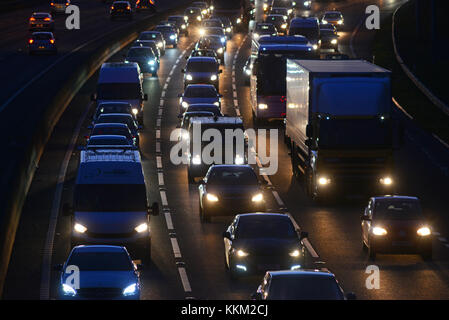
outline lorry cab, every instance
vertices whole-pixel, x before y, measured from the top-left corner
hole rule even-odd
[[[96,89],[96,93],[92,95],[91,99],[97,103],[97,106],[105,102],[126,102],[132,105],[132,111],[136,116],[140,125],[143,125],[144,101],[148,100],[148,96],[143,91],[143,78],[138,64],[134,62],[129,63],[114,62],[110,63],[104,63],[101,67]]]

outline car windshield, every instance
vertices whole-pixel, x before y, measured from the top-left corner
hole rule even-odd
[[[155,33],[150,33],[146,32],[148,33],[143,33],[139,36],[139,40],[152,40],[157,39],[159,38],[159,34]]]
[[[145,57],[149,56],[149,50],[145,48],[131,48],[128,52],[127,56],[130,57]]]
[[[343,300],[344,297],[338,285],[334,279],[329,277],[323,277],[302,275],[295,277],[291,276],[281,277],[276,277],[271,280],[268,299],[276,300]]]
[[[34,40],[47,40],[52,39],[52,36],[49,34],[33,34],[32,37]]]
[[[422,210],[419,201],[415,200],[403,199],[389,199],[387,200],[379,200],[375,202],[374,215],[375,219],[388,220],[414,220],[422,218]]]
[[[192,57],[200,56],[215,57],[216,57],[216,55],[214,51],[210,50],[196,50],[192,52]]]
[[[101,104],[97,109],[96,115],[97,117],[101,114],[114,113],[122,113],[126,114],[131,113],[131,107],[128,105],[124,105],[120,104],[114,105],[113,104],[109,105]]]
[[[224,35],[223,29],[219,28],[207,28],[206,31],[207,34],[214,35],[220,35],[220,36]]]
[[[294,35],[301,35],[305,37],[309,40],[314,40],[318,39],[319,35],[319,31],[318,27],[291,27],[289,30],[289,36]]]
[[[44,13],[36,13],[38,14],[33,14],[33,17],[37,19],[42,19],[51,17],[49,16],[51,15]]]
[[[129,271],[133,270],[133,266],[130,260],[128,255],[124,252],[79,252],[75,251],[70,257],[66,265],[76,265],[80,271]]]
[[[284,22],[285,20],[283,16],[268,16],[266,20],[268,22],[275,23]]]
[[[124,212],[123,215],[127,212],[146,211],[146,190],[144,184],[77,184],[75,187],[75,211],[92,212]]]
[[[338,13],[327,13],[324,15],[324,19],[332,19],[332,20],[336,19],[340,19],[341,17],[342,16]]]
[[[238,239],[276,238],[285,239],[290,239],[297,238],[297,234],[292,223],[288,217],[281,217],[269,215],[252,215],[248,216],[241,216],[239,220],[236,235]]]
[[[185,129],[188,127],[190,119],[194,117],[212,117],[215,115],[211,112],[206,112],[201,111],[197,112],[187,112],[185,113],[182,121],[183,125],[182,127]]]
[[[356,122],[344,119],[332,119],[328,120],[320,120],[320,134],[318,142],[320,147],[324,149],[329,148],[387,148],[391,145],[392,139],[391,122],[386,120],[382,121],[379,119],[361,119]]]
[[[131,139],[131,134],[128,128],[124,127],[105,127],[95,126],[91,134],[91,136],[100,135],[120,135],[124,136],[128,139]]]
[[[98,99],[103,100],[112,100],[141,99],[142,95],[139,84],[135,83],[100,83],[97,88]]]
[[[127,141],[126,138],[122,139],[118,138],[103,138],[91,137],[93,138],[89,139],[88,145],[129,145],[128,139]]]
[[[234,168],[213,168],[208,176],[207,183],[213,185],[258,185],[258,180],[256,175],[251,168],[241,168],[238,167]]]
[[[177,23],[182,23],[184,22],[184,18],[182,17],[169,17],[168,19],[169,23],[171,21]]]
[[[271,11],[272,14],[278,14],[287,15],[288,13],[287,9],[285,8],[273,8]]]
[[[203,27],[222,27],[221,23],[218,21],[204,21],[203,23]]]
[[[329,29],[324,29],[320,30],[320,32],[321,36],[334,36],[335,34],[335,32],[333,30]]]
[[[214,86],[208,86],[196,87],[188,86],[185,91],[184,95],[185,97],[189,97],[208,98],[217,97],[217,92]]]
[[[212,72],[210,73],[217,72],[218,67],[216,63],[211,62],[197,61],[189,61],[186,68],[188,72]]]
[[[212,46],[210,47],[222,46],[220,37],[216,36],[211,36],[213,37],[206,37],[201,39],[200,42],[200,46],[205,47]]]

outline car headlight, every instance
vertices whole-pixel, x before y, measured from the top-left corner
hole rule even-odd
[[[281,27],[282,29],[286,29],[287,28],[287,24],[282,24]]]
[[[189,105],[187,102],[183,101],[181,104],[182,107],[186,109],[190,106]]]
[[[255,195],[252,198],[252,202],[259,202],[263,201],[263,194],[261,193],[259,193]]]
[[[391,177],[387,176],[386,176],[382,178],[378,181],[382,184],[385,185],[389,185],[393,184],[393,181]]]
[[[330,184],[331,180],[329,178],[325,177],[321,177],[318,179],[318,183],[323,186],[326,185]]]
[[[76,290],[74,288],[67,284],[62,284],[62,290],[65,296],[66,295],[75,296],[76,294]]]
[[[129,61],[127,60],[125,60],[124,63],[129,63]]]
[[[299,257],[300,255],[300,250],[296,249],[294,250],[290,252],[289,251],[289,256],[294,257]]]
[[[216,81],[217,80],[217,76],[216,75],[212,75],[210,79],[212,80],[210,81]]]
[[[123,295],[126,296],[135,295],[137,292],[137,284],[135,283],[132,284],[126,287],[123,291]]]
[[[226,42],[226,38],[224,37],[223,37],[220,39],[222,43],[225,43]]]
[[[288,9],[288,11],[287,11],[289,15],[292,13],[292,9]]]
[[[148,230],[148,224],[146,223],[141,223],[143,224],[139,224],[135,229],[135,231],[139,232],[137,233],[142,233]]]
[[[191,137],[190,136],[188,132],[183,132],[185,133],[181,133],[183,134],[181,135],[183,140],[187,140]]]
[[[192,163],[195,165],[200,165],[201,163],[201,157],[199,155],[195,155],[192,160]]]
[[[186,78],[188,81],[192,81],[193,79],[192,75],[188,74],[187,73]]]
[[[202,20],[201,16],[197,16],[197,20],[200,21]]]
[[[170,39],[173,40],[177,39],[176,38],[176,35],[172,34],[171,36],[170,34]]]
[[[251,74],[251,70],[248,68],[247,69],[246,67],[245,72],[249,77]]]
[[[151,65],[155,65],[155,61],[156,60],[152,59],[148,61],[148,64]]]
[[[158,42],[157,45],[157,47],[162,48],[163,47],[163,43],[162,42]]]
[[[235,164],[240,165],[244,163],[244,161],[243,157],[242,157],[239,155],[238,154],[235,158]]]
[[[431,232],[430,228],[426,227],[422,227],[417,230],[417,234],[420,236],[428,236],[432,233]]]
[[[236,253],[238,257],[244,257],[248,256],[248,253],[240,249],[236,251]]]
[[[338,42],[338,40],[336,39],[332,39],[331,42],[331,44],[337,44]]]
[[[181,26],[182,29],[186,29],[186,25],[184,24],[182,25]]]
[[[253,37],[257,40],[259,38],[259,34],[257,33],[253,33]]]
[[[135,115],[137,115],[139,111],[137,108],[132,108],[132,113]]]
[[[260,110],[264,110],[268,109],[268,105],[266,104],[262,103],[258,105],[258,107]]]
[[[327,20],[323,19],[322,20],[322,24],[326,24],[329,22]]]
[[[87,231],[87,228],[81,224],[77,223],[75,223],[74,228],[75,231],[79,233],[83,233]]]
[[[316,50],[318,49],[318,45],[317,44],[313,44],[313,49]]]
[[[220,107],[220,103],[218,102],[214,102],[213,104],[218,107]]]
[[[184,20],[187,21],[188,21],[188,16],[184,16]]]
[[[218,202],[219,200],[217,196],[213,194],[208,193],[206,196],[206,199],[211,202]]]
[[[337,23],[340,25],[343,24],[343,20],[339,20]]]
[[[223,53],[223,48],[218,48],[217,51],[220,55],[221,54]]]
[[[263,4],[263,9],[266,10],[268,9],[268,5],[267,4]]]
[[[241,18],[237,18],[236,21],[237,24],[240,24],[242,22]]]
[[[206,15],[207,14],[207,10],[203,10],[202,13],[202,14]]]
[[[227,27],[226,29],[226,33],[227,31],[228,33],[231,32],[231,28],[229,27]]]
[[[373,228],[372,231],[373,234],[379,236],[383,236],[387,234],[387,232],[385,228],[376,226],[376,227]]]

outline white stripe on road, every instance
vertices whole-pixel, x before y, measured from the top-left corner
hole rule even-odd
[[[181,278],[182,284],[185,292],[190,292],[192,291],[191,288],[187,275],[186,270],[184,267],[180,267],[179,269],[178,267],[179,274]]]
[[[162,160],[160,156],[157,156],[156,158],[157,168],[160,169],[162,168]]]
[[[168,206],[168,203],[166,193],[165,191],[161,190],[160,193],[162,204],[164,206]]]
[[[171,241],[172,247],[175,258],[181,258],[181,254],[177,239],[176,238],[172,238],[170,239]]]
[[[160,139],[161,135],[161,131],[159,130],[160,129],[156,130],[156,139]]]
[[[276,200],[277,204],[281,207],[285,207],[285,205],[281,198],[280,197],[277,191],[273,190],[272,193]]]
[[[172,221],[170,212],[166,211],[167,212],[164,212],[166,222],[167,226],[167,227],[169,230],[173,230],[174,229]]]
[[[158,172],[158,182],[159,186],[164,186],[164,176],[162,172]]]

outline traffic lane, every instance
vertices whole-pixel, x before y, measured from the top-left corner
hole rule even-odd
[[[76,123],[75,119],[79,119],[90,102],[90,94],[94,93],[98,72],[86,83],[62,117],[56,128],[41,160],[22,214],[23,218],[20,223],[14,247],[5,288],[4,297],[8,299],[39,299],[39,294],[41,275],[41,256],[48,226],[48,214],[51,210],[57,175]],[[180,298],[177,292],[180,287],[178,282],[174,280],[177,275],[171,266],[174,265],[169,254],[170,250],[170,245],[163,230],[160,217],[152,217],[150,227],[153,232],[152,259],[152,264],[141,273],[143,284],[142,298],[159,299]],[[70,250],[70,218],[60,215],[56,233],[53,262],[58,263],[65,261]],[[150,97],[160,95],[160,82],[166,75],[166,71],[173,62],[173,58],[169,58],[173,49],[169,49],[161,64],[160,79],[149,79],[145,81],[144,88]],[[73,184],[78,168],[79,153],[76,151],[69,164],[66,179],[66,185],[61,203],[70,202],[73,192]],[[83,137],[90,132],[86,130],[95,107],[92,106],[79,135],[78,144],[83,145],[85,141]],[[150,100],[145,107],[147,111],[145,121],[151,123],[155,121],[154,109],[154,101]],[[158,190],[154,188],[154,183],[149,183],[149,202],[158,201]],[[54,299],[57,286],[58,273],[52,272],[52,296]],[[153,166],[151,159],[147,160],[142,154],[144,171],[150,171]],[[115,55],[111,60],[116,61],[122,60],[122,55],[127,51],[123,50]],[[148,143],[143,132],[142,141],[143,149]]]

